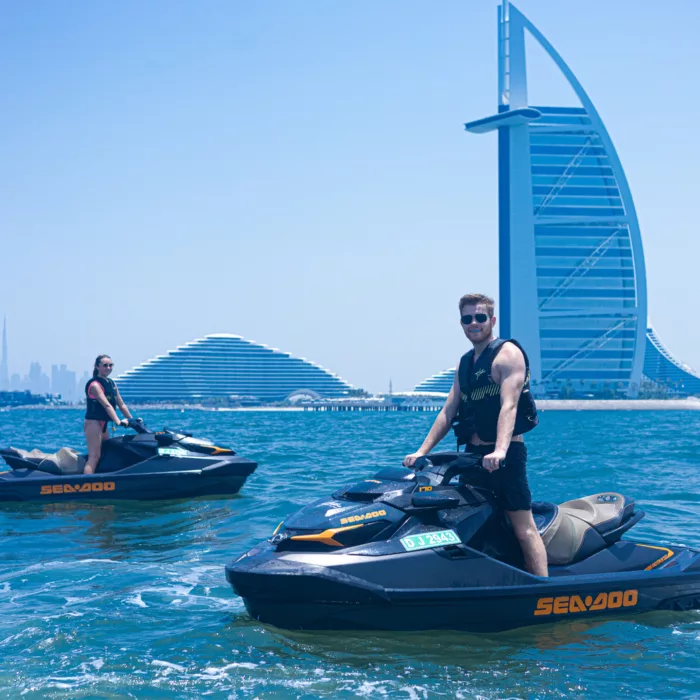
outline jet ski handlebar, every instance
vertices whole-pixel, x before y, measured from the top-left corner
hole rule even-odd
[[[141,418],[136,419],[130,418],[127,422],[127,426],[132,429],[139,434],[148,434],[151,432],[146,426],[144,422]]]
[[[155,433],[155,438],[158,443],[165,446],[178,442],[186,437],[192,437],[191,433],[176,433],[165,428],[163,430]],[[127,426],[139,434],[153,434],[153,431],[149,430],[142,418],[132,418],[127,420]]]
[[[441,452],[419,457],[413,464],[415,471],[421,471],[432,466],[437,467],[454,462],[462,457],[475,458],[480,462],[480,458],[474,455],[469,455],[468,453],[452,452]]]
[[[483,467],[483,456],[462,452],[444,452],[418,458],[414,464],[414,468],[417,473],[424,472],[429,472],[441,478],[439,483],[447,485],[456,475],[465,475],[470,472],[476,476],[483,477],[486,472]],[[505,459],[499,464],[502,468],[505,464]]]

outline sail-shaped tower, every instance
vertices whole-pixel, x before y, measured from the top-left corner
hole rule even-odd
[[[535,394],[551,393],[566,384],[584,393],[605,388],[635,396],[645,374],[661,363],[653,361],[662,346],[647,339],[647,287],[642,240],[632,195],[621,163],[611,139],[593,103],[567,64],[540,31],[508,0],[504,0],[498,11],[498,110],[495,115],[466,124],[466,131],[477,134],[497,132],[499,160],[499,335],[517,338],[528,350]],[[529,105],[526,42],[528,36],[541,47],[574,92],[577,106]],[[435,389],[438,376],[442,390],[448,390],[453,375],[447,371],[423,381],[415,390]],[[690,370],[687,384],[697,386],[698,377]],[[662,377],[646,376],[653,381],[663,381]],[[676,371],[684,366],[674,359]]]

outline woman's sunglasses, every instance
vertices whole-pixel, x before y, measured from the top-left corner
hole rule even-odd
[[[489,318],[487,314],[483,313],[477,313],[473,315],[469,314],[461,315],[461,323],[465,325],[471,324],[475,319],[477,323],[485,323]]]
[[[113,368],[113,363],[102,363],[102,367],[107,368]]]

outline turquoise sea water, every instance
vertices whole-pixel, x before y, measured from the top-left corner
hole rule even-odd
[[[562,623],[492,635],[449,633],[290,633],[253,622],[225,582],[224,564],[269,534],[288,512],[380,467],[399,464],[404,454],[417,448],[436,414],[358,414],[234,413],[147,411],[142,414],[151,427],[183,428],[231,446],[261,463],[238,497],[228,500],[100,505],[0,505],[0,697],[50,698],[213,697],[581,698],[602,697],[700,697],[700,614],[655,613],[614,620]],[[529,440],[531,486],[537,499],[559,501],[613,488],[635,497],[648,514],[635,529],[637,539],[700,547],[700,414],[677,412],[550,412]],[[50,448],[83,444],[81,413],[74,410],[0,412],[0,445]]]

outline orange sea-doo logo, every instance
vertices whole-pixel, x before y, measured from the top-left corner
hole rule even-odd
[[[101,492],[106,491],[115,491],[115,482],[92,482],[94,483],[74,484],[66,484],[42,485],[40,495],[55,495],[75,493]]]
[[[559,615],[592,611],[598,611],[637,606],[639,592],[635,589],[623,591],[605,592],[594,595],[581,596],[577,595],[570,596],[548,597],[538,599],[536,608],[534,612],[534,616]]]
[[[360,522],[364,520],[371,519],[379,517],[386,516],[386,512],[383,508],[382,510],[380,510],[369,512],[359,515],[350,516],[345,518],[341,518],[340,522],[342,526],[343,525],[349,523]]]

